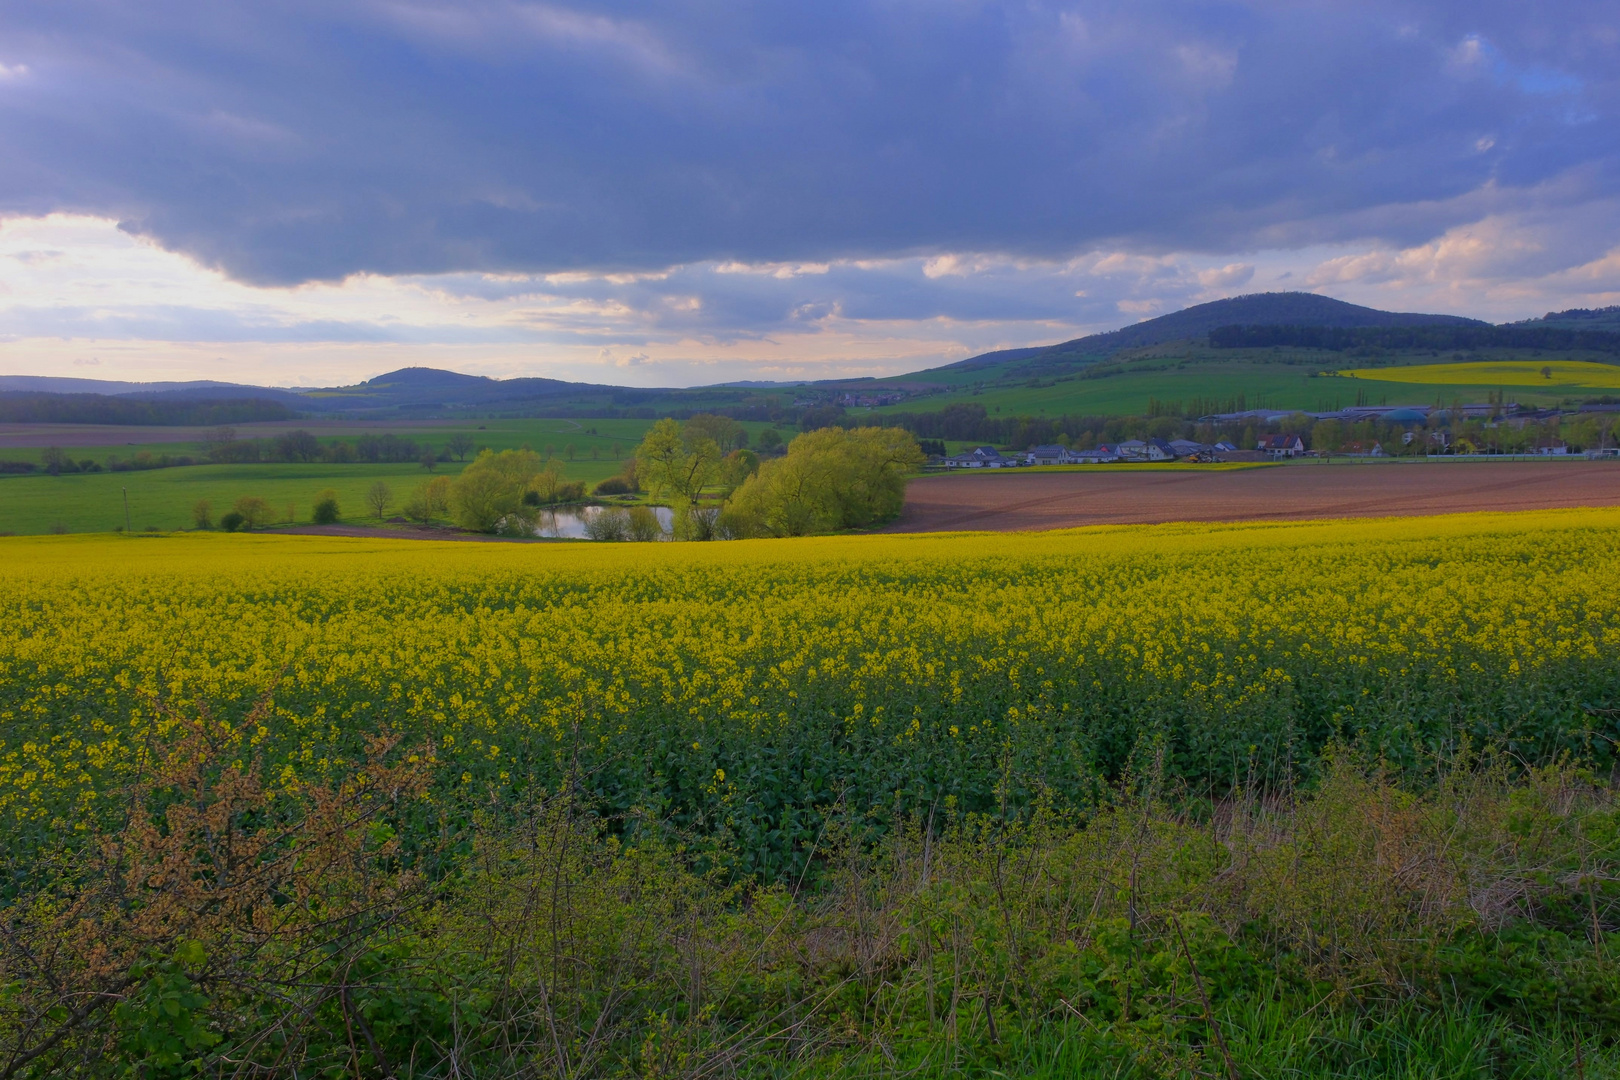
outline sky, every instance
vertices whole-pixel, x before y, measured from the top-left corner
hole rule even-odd
[[[341,385],[409,365],[649,386],[898,374],[1000,348],[1058,342],[1228,295],[1299,288],[1390,310],[1450,312],[1502,322],[1620,299],[1620,1],[1438,3],[884,0],[782,3],[261,0],[0,0],[0,373],[138,380],[211,379],[293,386]]]

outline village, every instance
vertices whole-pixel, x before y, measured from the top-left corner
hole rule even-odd
[[[1202,442],[1190,439],[1147,438],[1098,443],[1095,447],[1081,448],[1057,444],[1031,446],[1023,452],[983,445],[952,455],[931,455],[930,465],[950,469],[982,469],[1103,464],[1180,462],[1191,464],[1319,458],[1378,458],[1416,454],[1457,458],[1499,459],[1505,455],[1454,437],[1449,423],[1471,421],[1490,427],[1504,425],[1519,428],[1569,415],[1620,412],[1620,404],[1585,405],[1571,413],[1555,409],[1524,409],[1511,404],[1488,403],[1441,407],[1407,406],[1356,406],[1329,412],[1306,412],[1258,409],[1199,417],[1201,424],[1238,428],[1245,424],[1286,425],[1293,419],[1314,425],[1324,421],[1382,425],[1389,433],[1390,448],[1377,439],[1349,441],[1338,445],[1311,447],[1303,434],[1286,432],[1259,435],[1255,440]],[[1605,445],[1576,450],[1558,436],[1548,435],[1508,456],[1620,458],[1620,447]]]

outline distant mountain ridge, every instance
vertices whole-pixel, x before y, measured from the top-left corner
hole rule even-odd
[[[918,378],[931,373],[963,371],[1021,361],[1077,361],[1084,358],[1101,358],[1123,349],[1143,347],[1207,335],[1211,331],[1230,326],[1309,326],[1347,329],[1404,326],[1491,326],[1487,322],[1454,315],[1386,312],[1311,293],[1283,292],[1252,294],[1205,303],[1116,330],[1033,349],[1004,350],[984,354],[935,369],[914,373],[904,378]]]
[[[208,380],[172,382],[129,382],[71,377],[0,375],[0,392],[62,393],[87,393],[113,396],[186,392],[196,390],[236,391],[241,390],[257,391],[266,388]]]
[[[321,388],[271,388],[212,381],[140,383],[37,376],[0,376],[0,396],[70,397],[99,395],[166,405],[253,401],[269,415],[277,407],[304,414],[441,416],[457,409],[548,411],[548,415],[653,415],[656,409],[678,413],[738,405],[749,392],[807,386],[829,392],[849,388],[929,391],[937,386],[978,378],[1045,376],[1103,360],[1119,350],[1208,337],[1215,331],[1290,327],[1299,330],[1367,331],[1378,328],[1452,328],[1499,329],[1486,322],[1453,315],[1387,312],[1310,293],[1284,292],[1252,294],[1198,305],[1116,330],[1050,345],[998,350],[943,366],[880,380],[829,380],[779,383],[745,381],[679,390],[634,388],[533,377],[499,379],[425,367],[401,368],[349,386]],[[1573,310],[1518,324],[1553,329],[1578,324],[1581,329],[1607,329],[1606,320],[1620,317],[1620,309]],[[86,402],[34,400],[28,407],[42,415],[53,410],[70,416],[89,408]]]

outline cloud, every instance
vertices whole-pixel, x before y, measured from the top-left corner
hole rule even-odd
[[[1220,289],[1228,289],[1243,285],[1252,280],[1256,269],[1252,264],[1240,263],[1233,263],[1217,268],[1212,268],[1198,272],[1198,281],[1207,288]]]
[[[245,282],[284,284],[372,275],[649,273],[692,264],[772,266],[771,274],[858,260],[1002,257],[1065,261],[1087,251],[1224,256],[1280,245],[1423,242],[1458,223],[1442,213],[1472,192],[1524,190],[1584,168],[1604,195],[1614,194],[1620,41],[1608,0],[1567,0],[1555,21],[1506,0],[1294,6],[1247,0],[1072,4],[1064,2],[917,4],[858,0],[811,7],[730,2],[315,0],[180,0],[137,6],[110,0],[0,5],[7,88],[0,95],[0,214],[84,213],[103,217]]]

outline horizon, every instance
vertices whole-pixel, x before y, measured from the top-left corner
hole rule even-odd
[[[1204,302],[1257,292],[1306,291],[1382,310],[1452,314],[1498,323],[1620,303],[1620,149],[1610,133],[1620,104],[1620,19],[1612,5],[1575,0],[1551,23],[1519,8],[1436,3],[1303,12],[1236,3],[1194,10],[1167,0],[1120,9],[1045,2],[905,10],[864,2],[810,12],[735,6],[492,2],[425,6],[338,4],[315,10],[184,3],[142,10],[91,0],[79,7],[14,7],[0,14],[0,137],[12,151],[0,165],[0,374],[138,382],[210,380],[279,387],[344,386],[407,366],[649,388],[883,377],[1116,329]]]

